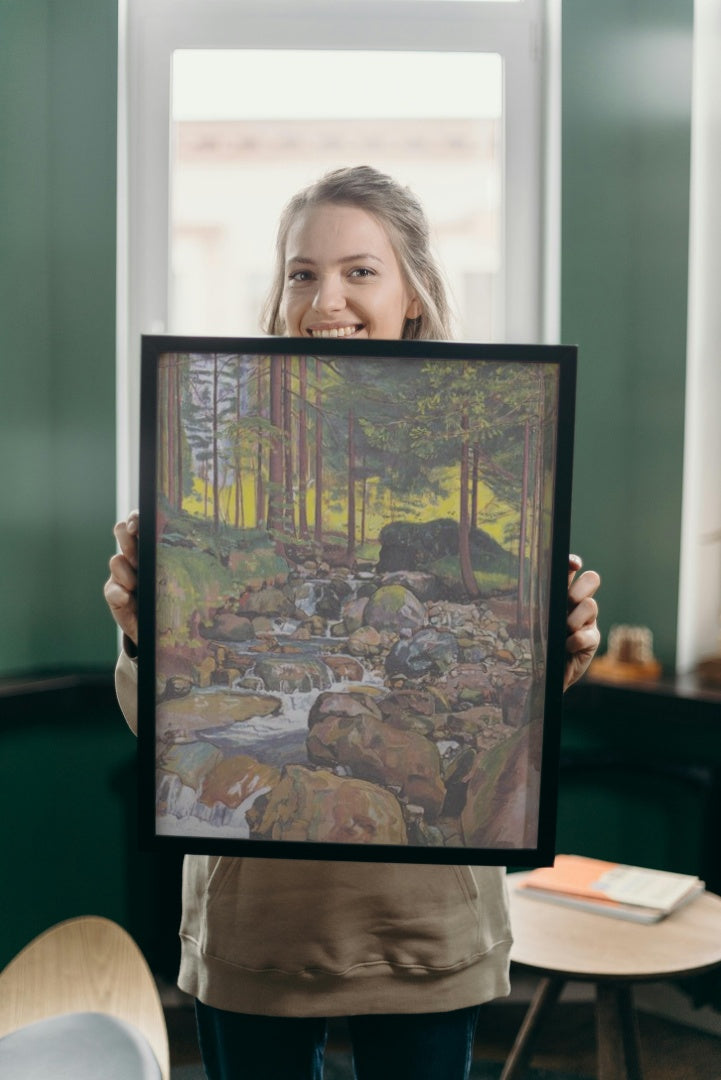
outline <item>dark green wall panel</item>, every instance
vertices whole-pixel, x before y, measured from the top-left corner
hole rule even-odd
[[[0,328],[2,375],[0,430],[2,460],[8,465],[3,486],[0,561],[4,568],[0,628],[0,675],[59,666],[84,667],[111,664],[116,638],[100,593],[112,544],[115,477],[115,200],[117,44],[117,0],[0,0],[0,144],[3,148],[0,169]]]
[[[579,345],[579,379],[572,543],[603,576],[601,625],[605,633],[613,623],[639,623],[652,627],[658,656],[671,670],[675,657],[683,445],[689,197],[692,0],[610,0],[602,5],[586,0],[567,0],[563,7],[562,339]]]

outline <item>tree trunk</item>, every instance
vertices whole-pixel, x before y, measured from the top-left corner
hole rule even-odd
[[[323,538],[322,515],[323,487],[323,438],[321,364],[320,360],[316,358],[315,363],[316,390],[315,395],[315,501],[314,524],[314,538],[317,544],[322,544]]]
[[[308,447],[307,438],[307,357],[301,356],[298,361],[299,367],[299,396],[298,419],[298,518],[300,538],[307,539],[309,535],[307,512]]]
[[[256,449],[256,489],[255,510],[256,528],[261,529],[265,522],[265,499],[263,465],[263,439],[258,433]],[[257,412],[258,418],[263,417],[263,364],[260,360],[257,370]]]
[[[472,476],[471,481],[471,502],[470,525],[472,529],[477,527],[478,521],[478,493],[480,466],[480,449],[477,443],[474,443],[473,448]]]
[[[282,358],[278,356],[270,356],[270,420],[273,430],[271,434],[269,457],[268,500],[268,517],[267,524],[269,532],[279,532],[282,527],[282,516],[280,509],[283,493],[283,464],[282,445],[283,427],[282,370]]]
[[[284,531],[289,535],[295,535],[294,486],[292,426],[292,357],[286,356],[283,362],[283,429],[284,451],[284,510],[283,517]]]
[[[530,419],[525,421],[521,503],[520,510],[520,522],[518,576],[517,601],[517,624],[520,629],[523,621],[525,589],[526,538],[529,465]]]
[[[472,565],[470,547],[469,492],[469,440],[468,436],[469,420],[467,412],[464,408],[461,418],[461,427],[463,434],[461,448],[459,505],[459,557],[461,577],[465,589],[471,599],[477,598],[480,594]]]
[[[355,492],[355,423],[352,409],[348,410],[348,493],[347,497],[348,509],[348,521],[347,552],[349,557],[353,556],[355,549],[356,517]]]
[[[219,532],[219,496],[220,492],[219,477],[218,419],[219,378],[218,361],[218,355],[214,353],[213,362],[212,408],[212,474],[213,486],[212,490],[213,498],[213,527],[215,532]]]

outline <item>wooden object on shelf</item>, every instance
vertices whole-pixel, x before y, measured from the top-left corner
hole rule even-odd
[[[652,681],[661,677],[663,665],[653,656],[653,638],[650,629],[640,626],[616,625],[610,628],[608,636],[608,650],[606,654],[593,660],[590,669],[594,676],[612,681]]]

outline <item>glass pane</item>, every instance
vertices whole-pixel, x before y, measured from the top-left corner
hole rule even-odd
[[[411,187],[424,202],[432,226],[435,249],[449,282],[461,339],[492,340],[499,335],[502,254],[502,60],[496,54],[308,51],[181,51],[174,54],[171,213],[170,331],[215,334],[255,334],[260,331],[259,316],[271,276],[275,230],[282,207],[295,192],[329,170],[348,165],[371,164]]]

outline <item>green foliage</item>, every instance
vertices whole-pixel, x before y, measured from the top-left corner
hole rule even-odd
[[[178,642],[187,641],[191,616],[197,612],[204,621],[215,608],[242,593],[251,580],[269,581],[287,572],[287,564],[277,553],[273,541],[265,530],[239,530],[224,524],[216,534],[210,522],[186,513],[167,512],[167,520],[157,551],[157,576],[160,584],[157,633],[170,631]]]

